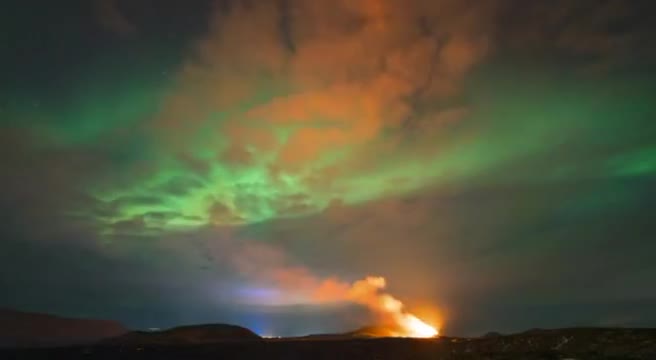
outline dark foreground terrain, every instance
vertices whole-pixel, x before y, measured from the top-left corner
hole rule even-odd
[[[313,360],[328,359],[362,360],[409,359],[417,360],[426,359],[656,359],[656,329],[563,329],[559,330],[534,330],[519,334],[503,336],[497,335],[469,339],[444,337],[435,339],[376,338],[368,339],[359,338],[307,339],[256,339],[192,345],[103,345],[42,349],[30,349],[0,350],[0,359],[177,359],[183,360],[202,359],[259,359],[276,360],[309,359]]]
[[[44,347],[63,346],[74,343],[85,343],[96,342],[102,339],[114,337],[127,333],[129,330],[119,323],[113,321],[93,319],[78,319],[62,317],[48,314],[34,313],[5,309],[0,309],[0,348],[9,346],[28,347]]]

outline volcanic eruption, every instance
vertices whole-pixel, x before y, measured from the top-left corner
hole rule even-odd
[[[221,244],[225,246],[229,244],[228,248],[216,248],[218,254],[220,250],[231,249],[220,254],[230,253],[234,256],[225,259],[244,277],[245,282],[253,286],[246,286],[249,290],[236,293],[237,301],[242,304],[262,306],[291,305],[301,304],[315,306],[346,303],[352,303],[365,307],[375,316],[381,336],[416,337],[431,337],[439,335],[439,329],[406,310],[403,302],[386,292],[387,280],[381,276],[369,276],[353,282],[334,276],[320,276],[309,268],[294,261],[286,251],[272,244],[230,241],[231,237],[227,235]],[[209,249],[220,244],[214,241],[207,244]]]
[[[391,336],[424,338],[433,337],[439,335],[439,330],[420,319],[416,316],[406,311],[402,302],[384,291],[387,283],[384,277],[369,276],[350,284],[340,282],[330,279],[325,281],[314,294],[314,298],[319,301],[348,301],[365,306],[381,319],[388,331],[387,335]]]

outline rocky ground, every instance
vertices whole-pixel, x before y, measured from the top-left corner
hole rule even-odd
[[[0,359],[181,359],[185,360],[200,359],[260,359],[275,360],[312,359],[394,360],[403,359],[414,360],[435,359],[656,359],[656,329],[563,329],[559,330],[536,330],[514,335],[494,335],[478,338],[453,338],[445,337],[433,339],[372,338],[312,339],[280,339],[276,340],[258,339],[190,345],[140,345],[136,344],[87,346],[50,349],[3,350],[0,354]]]
[[[119,323],[114,321],[91,319],[75,319],[45,314],[25,312],[6,309],[0,309],[0,347],[42,347],[61,346],[76,343],[85,343],[96,342],[101,339],[115,337],[127,333],[129,330]]]

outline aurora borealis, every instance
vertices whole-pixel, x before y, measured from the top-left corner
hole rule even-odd
[[[656,294],[649,282],[656,274],[652,205],[656,197],[656,146],[653,26],[647,1],[560,1],[525,4],[514,0],[210,1],[98,0],[82,1],[3,5],[4,43],[16,44],[8,56],[3,56],[0,113],[1,215],[0,286],[13,290],[0,298],[0,306],[118,319],[134,326],[153,327],[207,320],[237,323],[286,335],[346,328],[365,315],[348,306],[339,309],[303,303],[302,286],[330,276],[352,281],[371,274],[388,277],[390,291],[420,312],[439,312],[448,333],[469,334],[537,327],[583,325],[654,325]],[[311,320],[298,320],[299,305]],[[42,292],[54,293],[48,300],[36,295]]]

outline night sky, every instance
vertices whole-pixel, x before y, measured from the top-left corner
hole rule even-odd
[[[491,330],[507,332],[539,327],[592,326],[656,326],[656,22],[650,1],[555,0],[551,1],[497,0],[188,0],[11,0],[0,3],[0,307],[80,317],[115,319],[135,329],[196,323],[225,322],[246,326],[261,334],[288,335],[350,330],[373,321],[368,311],[357,304],[318,302],[310,293],[325,279],[349,283],[370,275],[385,276],[389,291],[410,310],[455,335],[478,335]]]

